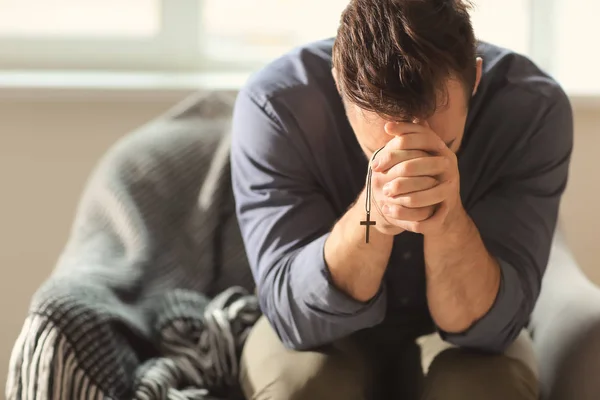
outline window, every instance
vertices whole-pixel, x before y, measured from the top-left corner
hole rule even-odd
[[[335,36],[342,11],[348,4],[349,0],[228,0],[204,0],[201,25],[204,31],[204,49],[206,58],[222,61],[238,63],[261,63],[274,58],[294,46],[316,40]]]
[[[293,46],[322,38],[335,36],[341,12],[348,5],[348,0],[251,0],[204,0],[202,25],[204,29],[204,48],[206,57],[229,62],[264,62],[278,56]],[[531,0],[475,0],[472,12],[474,28],[478,37],[525,54],[530,54]],[[510,20],[510,30],[506,27]]]
[[[473,4],[471,15],[473,26],[477,37],[481,39],[513,50],[523,54],[530,54],[531,50],[530,45],[531,26],[530,21],[531,9],[529,0],[475,0]]]
[[[160,3],[156,0],[129,0],[125,1],[117,0],[90,1],[74,0],[0,0],[0,35],[7,37],[37,37],[41,36],[56,37],[86,37],[90,38],[107,37],[152,37],[158,33],[160,26]]]
[[[341,14],[349,0],[42,0],[0,0],[0,69],[48,69],[71,70],[75,69],[189,72],[202,70],[217,71],[231,70],[242,71],[253,70],[295,46],[310,41],[335,35]],[[593,0],[473,0],[472,20],[478,37],[530,56],[569,88],[600,93],[600,79],[595,72],[596,57],[589,42],[598,28],[594,17],[600,12],[600,2]]]
[[[600,28],[598,18],[600,14],[600,3],[596,0],[554,0],[555,4],[554,8],[548,11],[551,15],[553,22],[552,42],[554,46],[549,67],[556,77],[568,88],[573,92],[585,94],[600,94],[600,76],[598,72],[598,64],[600,60],[597,43],[600,36]]]
[[[198,67],[200,55],[198,51],[197,16],[200,2],[195,0],[0,0],[0,69],[77,69],[122,70],[180,70]]]

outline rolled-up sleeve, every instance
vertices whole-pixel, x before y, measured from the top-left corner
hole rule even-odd
[[[237,98],[233,119],[231,159],[232,179],[237,214],[249,261],[257,286],[262,311],[286,346],[295,349],[307,349],[327,343],[361,329],[375,325],[383,320],[385,313],[386,295],[384,286],[373,300],[367,303],[358,302],[339,290],[332,284],[324,257],[324,246],[330,231],[338,217],[306,165],[311,156],[297,143],[302,140],[292,121],[286,119],[285,110],[278,110],[271,100],[261,99],[243,90]]]
[[[513,342],[528,322],[540,292],[542,280],[548,260],[558,215],[560,200],[566,186],[573,143],[573,123],[571,107],[567,98],[561,91],[547,109],[523,148],[514,152],[506,162],[507,171],[489,193],[468,212],[478,228],[486,248],[498,261],[501,273],[500,287],[494,304],[487,314],[467,331],[459,334],[441,333],[446,341],[459,346],[497,352],[502,351]]]

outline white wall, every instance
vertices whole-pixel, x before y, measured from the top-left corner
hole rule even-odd
[[[0,331],[0,380],[4,380],[10,350],[23,322],[31,295],[50,272],[66,239],[78,198],[85,180],[96,161],[117,138],[167,109],[173,101],[150,101],[138,99],[137,101],[65,101],[24,101],[0,103],[0,314],[3,322]],[[600,179],[597,175],[599,162],[600,136],[596,134],[600,124],[600,113],[595,110],[579,110],[576,117],[576,147],[571,183],[564,201],[563,216],[568,236],[578,259],[589,275],[600,283],[600,248],[598,230],[600,222]]]

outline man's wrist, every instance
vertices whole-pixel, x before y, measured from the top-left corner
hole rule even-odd
[[[440,258],[441,254],[451,255],[453,259],[461,258],[460,254],[464,254],[465,249],[468,249],[477,238],[478,234],[474,223],[462,206],[451,219],[447,221],[448,226],[437,234],[424,234],[424,248],[426,255],[426,260],[437,260],[433,262],[426,262],[426,268],[432,273],[436,270],[436,274],[442,272],[447,265],[445,256]]]
[[[461,239],[467,239],[475,233],[475,226],[472,220],[464,208],[461,203],[454,211],[449,214],[444,223],[444,229],[438,232],[427,235],[432,239],[442,239],[446,240],[454,238]]]
[[[366,302],[372,299],[378,292],[381,286],[381,282],[390,256],[393,244],[393,236],[386,235],[371,227],[369,243],[366,243],[366,227],[359,223],[365,220],[365,211],[364,202],[366,198],[363,193],[342,218],[337,222],[325,243],[324,256],[333,284],[339,289],[359,301]]]

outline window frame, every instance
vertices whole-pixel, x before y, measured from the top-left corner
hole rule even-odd
[[[200,67],[202,59],[199,50],[200,36],[198,32],[198,20],[200,16],[201,0],[160,0],[160,30],[156,36],[149,38],[109,37],[111,38],[27,37],[0,37],[0,54],[3,69],[64,70],[96,70],[177,71]]]
[[[65,70],[138,71],[143,72],[154,71],[171,72],[232,71],[253,70],[260,66],[261,62],[248,60],[228,61],[208,58],[202,48],[203,40],[201,21],[202,0],[160,0],[160,30],[156,37],[148,38],[92,38],[0,37],[0,51],[1,69],[10,70]],[[528,0],[531,22],[529,52],[530,57],[546,70],[552,73],[555,23],[553,16],[554,5],[557,0]]]

